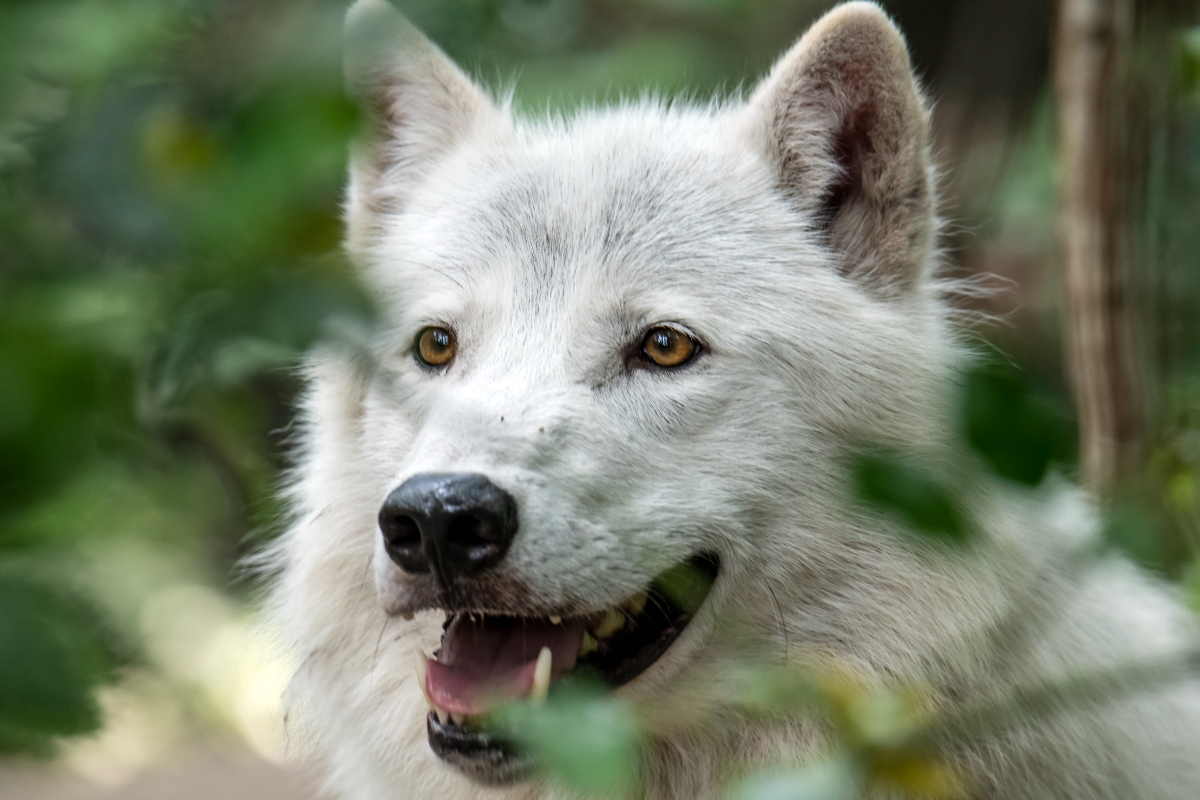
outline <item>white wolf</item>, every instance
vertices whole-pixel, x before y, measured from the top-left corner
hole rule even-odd
[[[938,706],[951,709],[1045,680],[1181,653],[1195,641],[1190,616],[1168,591],[1117,558],[1080,558],[1095,534],[1086,503],[1068,486],[1018,492],[995,478],[973,478],[968,507],[978,532],[969,551],[919,547],[896,520],[853,504],[843,476],[848,453],[862,441],[903,446],[944,461],[960,447],[952,420],[954,370],[963,358],[935,272],[936,221],[927,111],[899,32],[875,4],[856,2],[835,8],[808,31],[745,101],[696,106],[645,101],[530,122],[488,96],[382,0],[360,0],[349,13],[349,78],[373,116],[372,133],[355,149],[347,208],[349,249],[383,308],[384,326],[366,366],[331,351],[313,356],[301,458],[291,494],[296,520],[279,545],[275,598],[299,665],[290,696],[328,790],[347,799],[549,797],[556,789],[524,776],[518,758],[471,723],[496,697],[536,695],[584,662],[631,700],[665,697],[748,646],[781,656],[826,654],[863,675],[927,687]],[[1200,693],[1191,682],[1069,708],[947,750],[968,796],[983,798],[1200,798]],[[802,760],[824,749],[822,726],[800,714],[767,720],[724,710],[700,731],[649,730],[641,774],[646,798],[724,797],[730,774],[762,764]],[[658,591],[664,575],[688,562],[707,595],[691,609]]]

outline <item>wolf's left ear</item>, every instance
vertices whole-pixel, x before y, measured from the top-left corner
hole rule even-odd
[[[777,64],[753,94],[742,118],[778,169],[781,188],[818,221],[840,261],[842,271],[879,296],[899,297],[919,284],[930,257],[934,232],[932,178],[930,173],[929,115],[912,72],[904,39],[883,11],[872,2],[851,2],[834,9],[817,22]]]
[[[382,214],[402,210],[412,187],[421,181],[438,160],[472,137],[507,130],[507,118],[484,92],[386,0],[358,0],[347,13],[345,70],[349,93],[357,100],[366,120],[365,130],[351,157],[351,180],[347,207],[349,247],[354,252],[367,243]]]

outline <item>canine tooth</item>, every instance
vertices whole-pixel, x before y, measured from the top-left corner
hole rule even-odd
[[[557,625],[561,624],[562,620],[562,617],[557,615],[550,615],[549,620],[552,624]]]
[[[435,708],[435,712],[438,718],[439,722],[443,725],[447,724],[450,719],[450,713],[440,708]]]
[[[597,639],[607,638],[623,627],[625,620],[624,614],[618,609],[614,608],[610,608],[606,613],[605,617],[596,627],[593,632]]]
[[[643,591],[634,595],[623,603],[621,607],[635,617],[643,611],[648,601],[648,596],[647,592]]]
[[[465,714],[456,712],[451,712],[450,717],[454,724],[458,725],[462,725],[466,718]]]
[[[535,668],[533,684],[530,694],[530,701],[538,707],[544,703],[548,695],[552,665],[552,652],[548,646],[544,646],[539,653]]]
[[[598,649],[598,644],[596,640],[589,632],[585,631],[579,647],[577,657],[581,658]]]
[[[415,664],[418,683],[430,709],[437,710],[428,692],[426,685],[427,665],[428,659],[423,652],[418,650],[415,655]]]

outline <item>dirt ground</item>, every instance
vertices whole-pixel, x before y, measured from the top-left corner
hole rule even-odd
[[[302,778],[263,761],[246,756],[217,752],[200,752],[187,755],[142,774],[121,786],[105,787],[89,783],[54,765],[25,762],[0,762],[0,800],[315,800],[317,796],[312,787]]]

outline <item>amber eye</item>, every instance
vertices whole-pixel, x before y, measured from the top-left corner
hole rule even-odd
[[[642,352],[647,359],[661,367],[668,368],[681,366],[691,360],[697,352],[697,344],[692,338],[677,330],[667,327],[655,327],[647,334],[642,345]]]
[[[437,367],[446,365],[453,359],[456,353],[456,341],[454,335],[450,330],[440,327],[429,327],[422,330],[417,336],[415,350],[417,358],[425,365]]]

